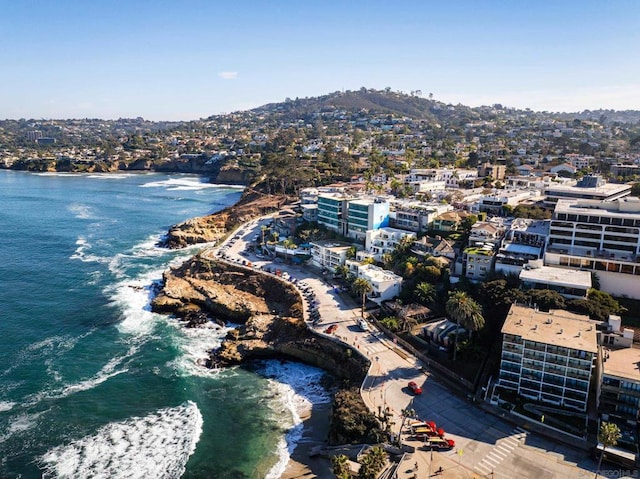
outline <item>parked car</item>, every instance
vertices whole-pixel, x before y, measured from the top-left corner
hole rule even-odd
[[[359,327],[362,331],[367,332],[370,330],[369,326],[365,320],[361,318],[357,320],[357,323]]]
[[[414,395],[421,395],[422,393],[422,388],[419,386],[418,386],[416,382],[412,381],[411,380],[408,384],[408,387]]]
[[[337,329],[337,324],[333,324],[324,330],[326,334],[331,334],[335,332]]]

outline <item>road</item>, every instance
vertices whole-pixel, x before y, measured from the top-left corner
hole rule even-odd
[[[268,266],[288,272],[298,283],[306,283],[314,292],[320,317],[319,323],[314,326],[321,334],[330,324],[336,324],[337,328],[334,334],[345,342],[354,346],[372,361],[370,372],[362,387],[363,399],[373,411],[388,407],[394,415],[395,432],[399,432],[402,410],[413,408],[421,419],[433,421],[446,431],[446,438],[455,440],[456,448],[446,452],[417,452],[410,457],[411,467],[401,467],[398,478],[411,478],[415,472],[414,463],[418,465],[419,477],[442,466],[444,473],[439,477],[464,478],[544,478],[581,479],[594,476],[596,464],[585,452],[527,431],[522,427],[485,411],[447,388],[417,359],[400,349],[375,328],[368,332],[362,331],[356,321],[360,316],[360,309],[349,295],[339,292],[322,276],[304,267],[272,262],[244,252],[247,245],[271,219],[265,217],[242,227],[211,254],[226,254],[226,259],[234,262],[251,261],[253,268]],[[415,381],[423,388],[423,395],[412,396],[407,387],[408,381]],[[309,310],[310,303],[306,302],[305,312]]]

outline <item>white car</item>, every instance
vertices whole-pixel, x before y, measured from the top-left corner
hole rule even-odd
[[[359,327],[362,331],[367,332],[371,329],[370,328],[368,324],[364,319],[361,318],[357,320],[357,323]]]

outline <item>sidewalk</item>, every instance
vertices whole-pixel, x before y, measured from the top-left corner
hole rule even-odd
[[[415,453],[406,455],[404,460],[399,466],[397,470],[397,479],[426,479],[431,478],[454,479],[475,479],[481,477],[457,462],[459,457],[456,453],[455,449],[451,452],[426,451],[417,449]],[[407,443],[413,445],[417,446],[418,442],[414,441],[408,441]]]

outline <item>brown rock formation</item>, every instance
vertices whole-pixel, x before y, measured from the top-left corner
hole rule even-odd
[[[151,304],[154,311],[171,313],[188,320],[190,325],[196,326],[203,312],[222,320],[241,324],[223,343],[220,349],[212,353],[210,364],[231,365],[251,359],[275,357],[289,357],[321,368],[354,384],[361,382],[368,366],[368,361],[347,345],[309,330],[303,320],[301,298],[293,286],[271,275],[259,273],[246,268],[215,261],[201,254],[164,274],[164,286]]]

